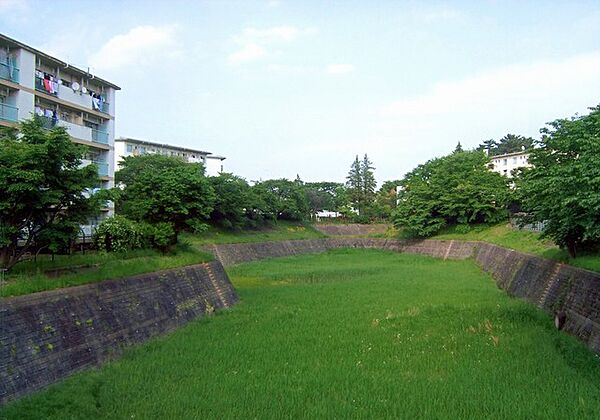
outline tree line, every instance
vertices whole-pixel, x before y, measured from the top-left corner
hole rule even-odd
[[[425,162],[411,171],[401,180],[397,206],[392,217],[395,225],[412,236],[423,237],[434,235],[449,226],[459,226],[466,230],[471,225],[508,220],[509,210],[518,210],[521,216],[520,223],[543,222],[545,227],[541,235],[552,240],[561,247],[567,249],[571,257],[576,257],[579,252],[598,252],[600,248],[600,106],[591,108],[588,115],[556,120],[541,129],[540,140],[511,135],[504,137],[500,142],[486,141],[474,150],[464,151],[460,145],[451,154]],[[487,169],[491,161],[484,151],[491,155],[528,150],[530,167],[519,168],[510,179]]]

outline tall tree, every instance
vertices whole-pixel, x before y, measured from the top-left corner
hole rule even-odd
[[[177,234],[185,229],[199,229],[208,218],[213,208],[215,197],[213,189],[204,174],[204,169],[201,164],[193,163],[188,163],[179,158],[161,155],[125,156],[120,170],[115,174],[116,182],[122,185],[122,190],[115,189],[117,195],[116,200],[117,208],[123,215],[137,221],[152,223],[167,223],[171,225],[174,231],[173,243],[177,241]]]
[[[1,129],[0,134],[0,265],[9,269],[17,263],[22,255],[34,246],[39,247],[43,245],[54,247],[67,243],[75,237],[79,230],[79,224],[85,223],[90,217],[99,213],[101,202],[98,196],[89,192],[100,183],[96,165],[81,167],[81,161],[86,149],[73,143],[64,128],[56,127],[49,130],[44,129],[42,121],[36,117],[32,120],[22,122],[19,128],[19,133],[13,129]]]
[[[431,236],[447,225],[497,222],[507,217],[505,206],[508,194],[507,178],[487,169],[488,159],[483,152],[474,151],[468,152],[455,152],[445,157],[433,159],[419,166],[405,176],[399,196],[399,202],[394,215],[394,222],[396,226],[404,228],[416,236]]]
[[[366,153],[361,161],[357,156],[352,164],[347,177],[347,195],[351,205],[357,210],[360,216],[368,216],[369,208],[373,205],[375,197],[376,181],[373,172],[374,168]]]
[[[254,193],[264,202],[271,219],[304,220],[309,214],[309,207],[307,198],[304,189],[298,182],[285,179],[274,179],[260,182],[253,186]]]
[[[592,108],[588,115],[556,120],[541,130],[542,137],[528,158],[533,167],[522,170],[517,182],[517,190],[523,202],[523,208],[528,214],[525,220],[545,222],[543,235],[552,239],[560,246],[567,249],[571,257],[576,257],[578,251],[600,247],[600,106]]]
[[[494,156],[522,151],[531,149],[534,144],[534,139],[530,137],[526,137],[521,135],[507,134],[498,141],[491,139],[485,141],[480,144],[477,149],[479,151],[483,151],[487,150],[489,156]]]

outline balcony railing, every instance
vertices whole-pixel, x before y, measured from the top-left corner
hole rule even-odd
[[[110,174],[109,173],[108,163],[102,162],[92,162],[96,164],[98,168],[98,172],[99,176],[106,177]]]
[[[42,116],[41,118],[43,123],[43,127],[49,129],[55,126],[60,126],[65,127],[71,136],[81,140],[91,141],[96,143],[109,144],[109,134],[106,132],[77,124],[72,123],[61,120],[57,120],[54,125],[51,117]]]
[[[106,144],[110,143],[109,142],[109,134],[106,132],[91,128],[91,132],[92,136],[92,141],[99,143]]]
[[[57,96],[58,94],[58,86],[60,85],[56,85],[56,90],[52,91],[51,91],[45,86],[44,81],[44,80],[46,80],[36,76],[35,79],[35,86],[36,90],[43,92],[47,94]]]
[[[0,63],[0,78],[11,81],[17,83],[19,83],[19,69],[13,66],[9,65],[5,63]]]
[[[10,121],[13,122],[17,122],[18,118],[18,108],[14,106],[8,104],[2,103],[0,103],[0,120]]]

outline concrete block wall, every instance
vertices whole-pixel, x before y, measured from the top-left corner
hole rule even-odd
[[[84,368],[96,365],[119,354],[125,346],[142,342],[152,337],[169,332],[190,321],[237,303],[237,295],[220,262],[214,261],[209,263],[141,275],[125,279],[104,282],[10,298],[0,299],[0,403],[42,388]]]

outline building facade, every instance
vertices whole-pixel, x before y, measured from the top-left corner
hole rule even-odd
[[[529,167],[531,166],[528,160],[529,156],[529,152],[525,151],[521,151],[517,152],[494,156],[489,157],[491,162],[489,166],[490,170],[501,174],[508,177],[512,177],[512,170],[523,167]]]
[[[43,118],[49,127],[56,125],[66,127],[73,142],[86,146],[86,155],[83,164],[96,163],[102,181],[98,188],[110,188],[114,186],[114,141],[115,119],[115,94],[119,87],[98,77],[4,35],[0,34],[0,126],[16,126],[19,121],[30,118],[35,114]],[[113,206],[110,202],[104,210],[102,218],[113,213]],[[91,226],[99,221],[90,221]],[[86,230],[90,230],[90,226],[85,226]]]
[[[118,170],[121,161],[126,157],[131,156],[139,156],[147,154],[159,154],[169,156],[179,157],[187,162],[196,163],[202,163],[206,170],[206,174],[210,176],[215,176],[223,172],[223,161],[226,157],[212,155],[212,153],[204,151],[182,147],[136,139],[121,137],[115,140],[115,165]]]

